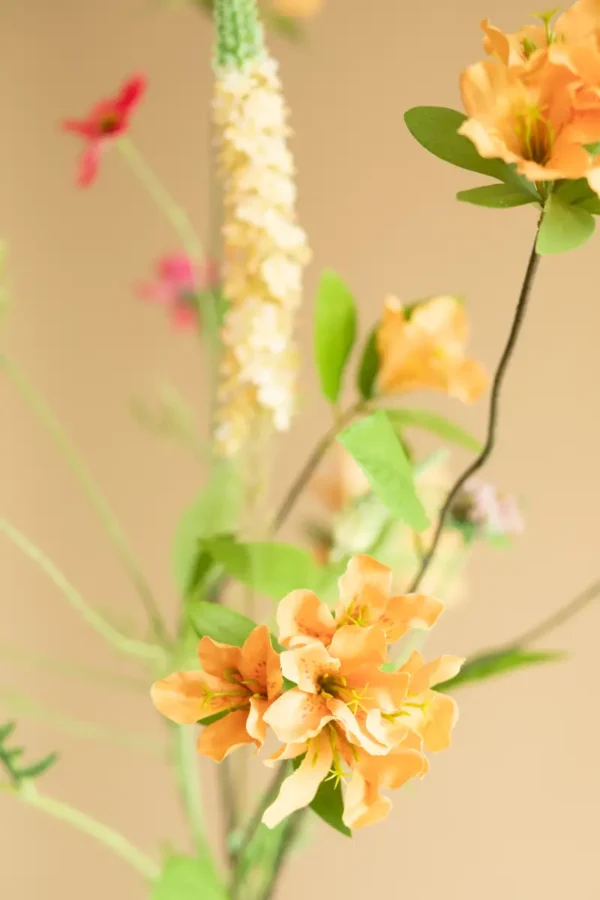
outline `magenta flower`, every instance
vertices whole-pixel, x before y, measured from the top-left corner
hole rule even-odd
[[[165,306],[169,310],[173,323],[177,328],[186,329],[196,326],[199,321],[199,311],[198,300],[199,294],[215,287],[219,282],[219,268],[216,262],[208,260],[195,267],[192,261],[185,254],[175,253],[160,258],[155,266],[156,276],[154,280],[138,286],[137,293],[143,299]]]
[[[85,146],[80,158],[77,179],[79,186],[86,187],[92,184],[96,178],[102,153],[120,136],[126,133],[129,127],[132,114],[139,104],[146,88],[146,76],[138,74],[125,81],[117,95],[111,99],[102,100],[95,105],[85,119],[68,119],[63,121],[63,129],[84,139]]]

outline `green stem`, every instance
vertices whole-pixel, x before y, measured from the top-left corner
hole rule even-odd
[[[147,162],[129,137],[121,137],[116,145],[133,172],[155,203],[168,219],[177,233],[186,252],[193,260],[198,261],[202,259],[203,255],[202,245],[186,212],[172,197],[157,175]]]
[[[12,793],[28,805],[53,817],[69,825],[94,839],[98,842],[111,850],[124,861],[130,865],[147,880],[152,881],[158,878],[160,870],[152,859],[132,845],[125,836],[91,817],[85,813],[65,803],[40,794],[31,782],[26,782],[20,789],[6,789],[8,793]]]
[[[325,455],[334,443],[339,434],[355,417],[369,409],[369,401],[361,400],[337,416],[334,424],[326,433],[317,444],[309,458],[285,497],[276,515],[271,528],[271,534],[275,534],[284,524],[306,486],[308,485]]]
[[[42,654],[35,653],[21,647],[17,648],[7,645],[0,644],[0,659],[7,659],[14,663],[36,667],[55,674],[107,684],[126,689],[147,692],[148,688],[147,679],[138,678],[81,664],[67,660],[63,660]]]
[[[196,749],[196,740],[193,728],[186,726],[175,726],[173,732],[174,762],[176,775],[183,805],[189,825],[192,839],[196,850],[200,854],[206,851],[206,833],[201,800],[201,788]]]
[[[94,722],[85,721],[67,716],[49,709],[33,700],[20,692],[0,687],[0,698],[5,706],[20,716],[30,717],[46,723],[65,733],[80,739],[104,742],[126,747],[151,754],[155,756],[164,757],[164,748],[157,742],[152,739],[139,734],[126,732],[121,729],[112,729]]]
[[[118,651],[132,657],[149,661],[155,664],[162,662],[164,655],[161,647],[136,640],[123,635],[108,622],[92,607],[84,599],[49,558],[23,534],[6,520],[0,518],[0,530],[33,562],[38,565],[62,594],[74,610],[82,617],[85,622]]]
[[[0,366],[56,444],[106,531],[114,546],[124,567],[137,591],[153,627],[153,633],[161,642],[168,643],[164,623],[149,585],[116,517],[90,472],[50,408],[12,358],[2,354],[0,358]]]

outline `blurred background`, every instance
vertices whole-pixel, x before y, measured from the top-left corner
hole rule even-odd
[[[44,392],[100,480],[166,609],[176,609],[169,548],[177,519],[202,483],[202,466],[178,448],[144,434],[129,412],[132,396],[152,402],[164,381],[174,384],[203,418],[205,374],[194,335],[174,333],[161,310],[138,301],[131,286],[148,276],[156,256],[180,249],[175,236],[115,154],[106,157],[97,185],[84,192],[73,184],[78,142],[59,131],[62,117],[80,115],[134,71],[147,71],[151,85],[134,123],[133,138],[203,233],[207,218],[211,32],[207,18],[188,7],[131,0],[0,0],[2,138],[0,142],[0,236],[9,243],[12,308],[1,338]],[[293,433],[282,444],[272,492],[278,498],[328,422],[328,410],[319,398],[310,359],[312,293],[320,268],[330,265],[340,271],[359,297],[364,334],[378,317],[385,292],[408,300],[440,292],[465,296],[473,325],[472,351],[493,368],[506,335],[535,230],[533,208],[495,211],[457,204],[455,191],[479,184],[478,177],[436,161],[413,141],[403,125],[402,112],[417,103],[459,107],[458,72],[482,55],[478,22],[485,16],[510,32],[528,20],[529,6],[521,0],[462,0],[461,4],[327,0],[324,11],[309,23],[303,47],[273,39],[293,115],[302,220],[314,251],[301,326],[306,394]],[[396,795],[389,822],[356,835],[352,842],[319,828],[287,872],[279,894],[288,900],[311,896],[361,898],[365,892],[453,900],[598,898],[597,838],[600,779],[598,774],[597,655],[600,608],[595,607],[551,637],[550,646],[568,650],[570,660],[460,690],[461,719],[451,752],[437,759],[428,778]],[[481,545],[469,570],[469,601],[446,615],[427,649],[466,654],[513,637],[598,577],[598,380],[598,237],[576,253],[544,260],[522,341],[504,392],[499,448],[486,473],[503,487],[526,497],[526,532],[508,553]],[[0,720],[10,716],[17,691],[36,701],[21,718],[20,737],[34,756],[58,749],[61,761],[44,781],[43,789],[93,813],[148,850],[182,836],[176,799],[160,756],[161,722],[143,693],[32,670],[17,649],[113,668],[120,666],[37,569],[2,538],[0,545]],[[0,383],[2,434],[1,512],[46,550],[87,598],[123,627],[139,627],[137,603],[97,522],[54,447],[8,384]],[[17,900],[100,900],[107,895],[142,900],[147,894],[137,875],[95,843],[7,797],[0,797],[1,888]],[[486,402],[470,408],[433,396],[426,403],[482,435]],[[39,703],[97,725],[96,742],[71,723],[69,733],[37,716]],[[142,734],[142,747],[128,745],[132,733]]]

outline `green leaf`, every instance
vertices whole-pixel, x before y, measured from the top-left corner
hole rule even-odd
[[[476,453],[481,450],[481,442],[469,433],[448,419],[428,410],[408,408],[399,410],[386,410],[389,419],[395,429],[401,430],[408,427],[415,427],[424,429],[450,442]]]
[[[595,224],[592,214],[577,206],[567,205],[558,194],[554,194],[549,197],[544,210],[537,240],[537,252],[541,255],[552,255],[576,249],[584,244],[594,232]]]
[[[207,558],[202,556],[201,539],[234,530],[242,496],[242,488],[238,472],[231,462],[223,460],[214,464],[210,480],[194,502],[184,513],[177,527],[173,550],[173,564],[177,588],[184,598],[191,594],[207,570]]]
[[[436,689],[447,692],[465,684],[498,676],[528,666],[539,664],[559,661],[565,658],[566,654],[561,651],[534,651],[518,648],[512,648],[505,650],[482,654],[469,659],[455,678],[437,686]]]
[[[54,752],[49,754],[40,761],[29,766],[28,767],[19,769],[17,773],[19,778],[19,780],[28,778],[32,779],[37,778],[44,774],[49,768],[56,764],[58,760],[58,754]]]
[[[568,205],[575,206],[585,210],[594,215],[600,215],[600,197],[594,192],[585,178],[578,179],[559,182],[554,192],[555,196]]]
[[[353,457],[364,472],[372,489],[395,516],[417,531],[423,531],[429,524],[425,511],[417,494],[414,482],[412,469],[400,442],[387,415],[382,409],[375,413],[351,425],[339,435],[338,440]]]
[[[499,159],[485,159],[480,156],[472,142],[467,138],[458,134],[458,129],[466,119],[465,115],[458,111],[442,107],[423,107],[410,108],[404,115],[405,122],[413,137],[427,150],[437,157],[458,167],[483,174],[508,183],[516,184],[535,194],[534,187],[514,171],[515,170]]]
[[[172,856],[167,861],[161,874],[152,887],[151,900],[201,900],[226,900],[228,894],[217,873],[212,859],[208,857],[200,859],[181,856]]]
[[[341,785],[332,779],[327,779],[321,783],[310,807],[320,818],[333,828],[345,836],[352,837],[352,832],[343,822],[343,799]],[[299,757],[293,760],[294,769],[298,768],[305,757]]]
[[[356,305],[351,292],[337,273],[331,270],[327,270],[322,273],[318,287],[315,314],[315,357],[323,394],[333,405],[337,402],[341,390],[343,373],[356,338]]]
[[[229,644],[235,646],[241,647],[251,632],[256,626],[255,622],[235,611],[219,604],[200,600],[191,602],[188,609],[188,616],[199,637],[207,636],[218,642]]]
[[[536,198],[531,192],[519,189],[507,184],[502,183],[483,186],[458,192],[456,196],[459,201],[490,208],[504,209],[537,202]]]
[[[358,370],[357,379],[357,385],[360,395],[366,400],[370,399],[373,395],[376,380],[380,366],[380,359],[377,346],[377,336],[378,326],[372,330],[366,341]]]
[[[223,536],[203,542],[203,547],[213,558],[223,566],[227,574],[258,592],[275,600],[279,600],[294,589],[302,589],[318,590],[325,578],[324,571],[307,551],[292,545],[274,542],[238,543],[232,536]]]

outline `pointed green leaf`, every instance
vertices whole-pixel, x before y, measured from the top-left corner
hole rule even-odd
[[[19,779],[34,779],[39,777],[43,774],[58,761],[58,757],[57,753],[50,753],[40,761],[25,768],[20,768],[16,773]]]
[[[352,837],[352,832],[343,822],[343,799],[341,785],[332,779],[327,779],[321,783],[310,807],[320,818],[333,828],[345,836]],[[294,770],[298,768],[305,757],[299,757],[293,761]]]
[[[501,183],[484,186],[458,192],[456,196],[459,201],[485,207],[503,209],[515,207],[527,204],[536,203],[536,199],[533,194],[506,184]]]
[[[188,596],[206,572],[207,558],[202,556],[201,540],[205,538],[234,530],[242,496],[242,487],[238,471],[230,461],[222,460],[214,464],[209,482],[194,502],[184,513],[176,529],[173,551],[173,564],[177,588],[183,597]]]
[[[341,390],[343,374],[356,337],[356,305],[351,292],[337,273],[331,270],[327,270],[322,273],[317,292],[315,316],[315,357],[323,394],[333,405],[337,402]]]
[[[14,731],[16,727],[16,723],[12,721],[0,726],[0,744],[2,744]]]
[[[318,590],[325,577],[324,571],[307,551],[293,545],[275,542],[238,543],[232,536],[223,536],[203,542],[203,547],[213,558],[223,566],[227,574],[258,592],[275,600],[279,600],[294,589]]]
[[[212,859],[208,856],[201,858],[191,858],[180,856],[172,856],[166,863],[161,874],[152,887],[151,900],[227,900],[228,894],[218,875]]]
[[[357,385],[360,395],[366,400],[370,399],[373,395],[376,381],[380,365],[380,359],[377,346],[377,334],[378,328],[376,327],[371,332],[365,344],[357,375]]]
[[[436,689],[445,692],[451,691],[458,687],[472,682],[479,681],[502,675],[521,668],[538,664],[560,661],[565,658],[566,654],[560,651],[534,651],[518,648],[510,649],[482,654],[469,659],[455,678],[443,684],[438,685]]]
[[[515,170],[499,159],[485,159],[480,156],[472,142],[467,138],[458,134],[458,130],[466,119],[465,115],[458,111],[442,107],[414,107],[406,112],[404,118],[409,131],[423,147],[437,157],[458,167],[483,174],[511,184],[517,184],[535,194],[535,188],[523,178],[517,174]]]
[[[189,618],[199,637],[207,636],[218,642],[241,647],[256,625],[252,620],[229,608],[218,604],[199,600],[189,603],[188,614]]]
[[[416,491],[412,469],[401,444],[387,415],[382,409],[375,413],[351,425],[340,434],[338,440],[353,457],[364,472],[372,489],[394,515],[417,531],[423,531],[429,524],[425,511]]]
[[[558,194],[552,194],[545,205],[537,241],[537,252],[541,255],[552,255],[576,249],[584,244],[594,232],[595,224],[592,214],[577,206],[567,205]]]
[[[408,427],[417,427],[428,431],[450,442],[463,447],[476,453],[481,450],[481,442],[461,427],[444,417],[428,410],[408,408],[397,410],[386,410],[389,419],[395,429],[401,430]]]

